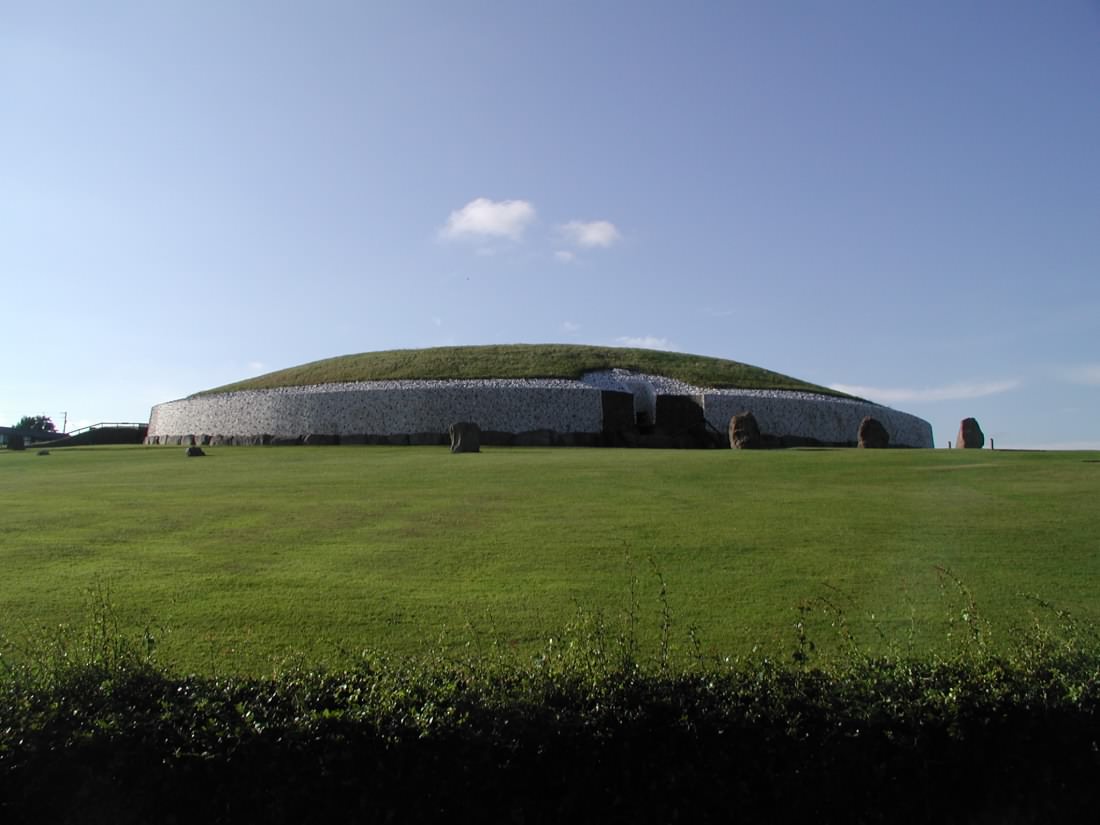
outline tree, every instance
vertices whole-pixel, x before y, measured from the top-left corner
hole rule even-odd
[[[21,430],[30,430],[46,432],[56,432],[56,427],[53,421],[49,417],[48,416],[24,416],[16,424],[14,429]]]

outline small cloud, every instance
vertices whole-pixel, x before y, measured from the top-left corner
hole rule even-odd
[[[1057,372],[1060,378],[1071,383],[1080,384],[1090,386],[1100,386],[1100,364],[1089,364],[1072,367],[1063,368]]]
[[[258,361],[250,361],[247,365],[248,371],[256,374],[261,373],[267,370],[267,366],[265,363]]]
[[[932,388],[878,388],[858,385],[830,384],[831,389],[882,403],[931,402],[973,399],[998,394],[1016,389],[1022,385],[1021,381],[1013,379],[1005,381],[967,383],[963,382]]]
[[[588,222],[574,220],[560,226],[559,230],[562,235],[572,243],[578,246],[586,248],[603,247],[609,247],[621,240],[621,235],[613,223],[601,220]]]
[[[643,336],[639,337],[631,336],[621,336],[616,338],[616,342],[624,346],[629,347],[663,350],[670,350],[674,348],[669,339],[663,337],[651,336]]]
[[[559,250],[554,252],[554,257],[560,262],[568,264],[574,261],[576,256],[573,252],[566,250]]]
[[[526,227],[535,219],[536,213],[532,204],[523,200],[492,201],[486,198],[476,198],[460,209],[451,212],[445,225],[440,231],[440,236],[448,241],[471,238],[504,238],[516,241],[520,240]]]
[[[581,330],[581,324],[568,320],[562,322],[562,328],[564,332],[571,333],[575,333]]]
[[[437,327],[440,327],[444,324],[441,318],[437,316],[432,316],[431,321],[432,324]]]

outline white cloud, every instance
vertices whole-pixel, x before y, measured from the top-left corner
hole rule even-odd
[[[445,225],[440,231],[440,237],[449,240],[490,237],[495,238],[505,238],[515,241],[520,240],[526,227],[535,219],[536,213],[532,204],[523,200],[492,201],[486,198],[476,198],[460,209],[451,212]]]
[[[1100,364],[1088,364],[1074,367],[1068,367],[1058,371],[1059,376],[1064,380],[1072,383],[1093,386],[1100,386]]]
[[[559,230],[563,236],[575,245],[586,248],[603,247],[610,247],[621,239],[621,235],[613,223],[601,220],[586,222],[574,220],[560,226]]]
[[[857,385],[835,384],[830,385],[831,389],[882,403],[931,402],[972,399],[998,394],[1016,389],[1022,385],[1021,381],[1013,379],[1005,381],[958,383],[932,388],[879,388]]]
[[[267,368],[267,364],[256,360],[248,362],[247,367],[248,371],[254,373],[263,373]]]
[[[575,259],[575,255],[573,252],[566,250],[559,250],[554,252],[554,256],[559,262],[566,263],[572,263]]]
[[[444,324],[441,318],[437,316],[431,316],[431,323],[436,327],[440,327]]]
[[[571,333],[579,332],[582,326],[578,323],[568,320],[562,322],[562,328],[564,332]]]
[[[651,336],[620,336],[615,341],[624,346],[631,347],[662,350],[670,350],[674,348],[669,339],[663,337]]]

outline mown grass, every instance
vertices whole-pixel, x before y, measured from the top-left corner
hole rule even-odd
[[[196,394],[360,381],[418,379],[560,378],[577,379],[585,372],[615,367],[671,377],[699,386],[810,391],[830,395],[844,395],[836,391],[758,367],[729,360],[696,355],[641,349],[556,344],[538,345],[517,344],[452,347],[370,352],[325,359],[281,370],[212,389]]]
[[[81,619],[89,586],[107,590],[118,614],[134,626],[149,626],[163,663],[208,674],[269,672],[289,657],[340,662],[368,648],[400,655],[492,645],[526,654],[538,650],[580,611],[599,611],[613,628],[631,627],[641,645],[652,651],[669,632],[684,651],[690,631],[703,655],[716,657],[791,650],[799,621],[819,646],[843,646],[848,632],[861,644],[931,652],[973,612],[957,581],[975,596],[986,644],[995,649],[1031,618],[1034,594],[1084,619],[1096,619],[1100,560],[1094,508],[1100,488],[1096,454],[951,451],[794,450],[775,452],[486,448],[481,454],[453,456],[444,448],[209,448],[206,458],[186,459],[182,449],[123,447],[55,450],[48,456],[0,452],[0,566],[0,634],[18,642]]]

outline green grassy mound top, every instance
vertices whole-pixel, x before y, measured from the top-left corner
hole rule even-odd
[[[362,381],[407,380],[552,378],[578,379],[586,372],[616,368],[661,375],[703,387],[801,391],[843,396],[836,391],[758,367],[730,360],[696,355],[643,349],[553,344],[538,345],[516,344],[450,347],[370,352],[325,359],[285,369],[204,391],[198,394]]]

